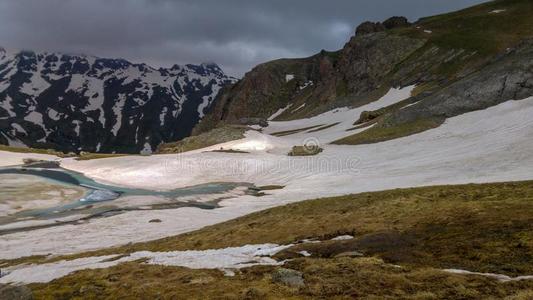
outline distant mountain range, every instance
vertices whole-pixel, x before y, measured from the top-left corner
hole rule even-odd
[[[107,59],[88,56],[26,51],[10,53],[0,47],[0,144],[41,148],[51,148],[67,152],[105,152],[130,153],[149,152],[163,142],[174,141],[190,135],[191,130],[199,121],[213,102],[221,88],[235,81],[215,64],[187,65],[156,69],[144,64],[134,64],[122,59]]]

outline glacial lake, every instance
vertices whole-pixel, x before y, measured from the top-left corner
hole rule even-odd
[[[219,195],[222,200],[224,194],[241,187],[246,190],[254,185],[246,183],[212,183],[164,191],[160,191],[141,189],[135,189],[99,183],[79,173],[60,168],[48,169],[17,167],[0,168],[0,175],[12,175],[35,176],[56,184],[73,187],[82,187],[86,191],[83,197],[60,205],[39,209],[24,210],[9,216],[0,217],[0,226],[25,220],[47,220],[64,219],[70,216],[84,214],[83,220],[100,217],[106,217],[134,210],[161,209],[167,209],[183,207],[193,207],[203,209],[217,209],[219,199],[198,202],[193,200],[195,196],[210,195]],[[50,224],[3,230],[0,227],[0,235],[20,231],[60,225],[68,223],[75,223],[81,220],[70,220],[65,222],[57,221]],[[161,199],[160,203],[152,200],[149,205],[128,205],[121,200],[133,196],[145,196],[154,199]],[[187,201],[181,201],[182,198],[187,198]]]

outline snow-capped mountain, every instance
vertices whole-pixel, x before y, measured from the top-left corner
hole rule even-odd
[[[204,115],[222,87],[234,81],[215,64],[175,66],[169,69],[156,69],[144,64],[134,64],[122,59],[104,59],[90,56],[24,51],[11,54],[0,47],[0,144],[58,149],[64,151],[117,152],[132,153],[154,149],[161,142],[174,141],[189,135],[192,129]]]

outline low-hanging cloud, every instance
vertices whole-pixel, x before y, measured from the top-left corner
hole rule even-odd
[[[156,66],[170,66],[174,64],[216,62],[230,74],[240,76],[256,64],[276,58],[309,56],[322,49],[335,50],[340,48],[353,33],[355,26],[365,20],[382,20],[393,15],[403,15],[413,20],[425,16],[458,9],[485,1],[482,0],[334,0],[330,1],[314,0],[89,0],[0,0],[0,45],[7,48],[87,54],[105,57],[119,57]]]

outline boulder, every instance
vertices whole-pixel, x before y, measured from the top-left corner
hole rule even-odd
[[[361,24],[356,28],[356,36],[359,36],[379,32],[384,31],[389,29],[405,27],[410,26],[411,24],[406,17],[400,16],[394,16],[384,21],[383,23],[379,22],[372,22],[368,21]]]
[[[292,150],[288,153],[288,156],[312,156],[320,154],[323,150],[322,148],[317,145],[306,145],[302,146],[293,146]]]
[[[305,286],[305,283],[303,277],[303,273],[295,270],[283,268],[280,268],[275,271],[272,275],[272,280],[274,283],[278,283],[286,285],[292,287],[301,287]]]
[[[411,24],[406,17],[400,16],[395,16],[388,19],[383,22],[383,26],[387,29],[399,28],[406,27],[410,26]]]
[[[360,115],[359,119],[354,123],[354,125],[358,125],[366,123],[375,119],[383,114],[378,111],[363,111]]]
[[[384,25],[379,22],[372,22],[368,21],[359,25],[356,29],[356,36],[359,36],[383,31],[386,29]]]
[[[249,126],[258,125],[262,127],[267,127],[268,125],[268,123],[266,119],[262,118],[257,118],[251,117],[249,118],[243,118],[239,119],[239,124]]]
[[[60,161],[54,161],[38,160],[30,158],[25,158],[23,159],[24,167],[31,168],[32,168],[55,169],[60,167]]]
[[[33,296],[32,292],[28,287],[24,286],[16,286],[0,284],[0,299],[21,300],[32,300]]]

